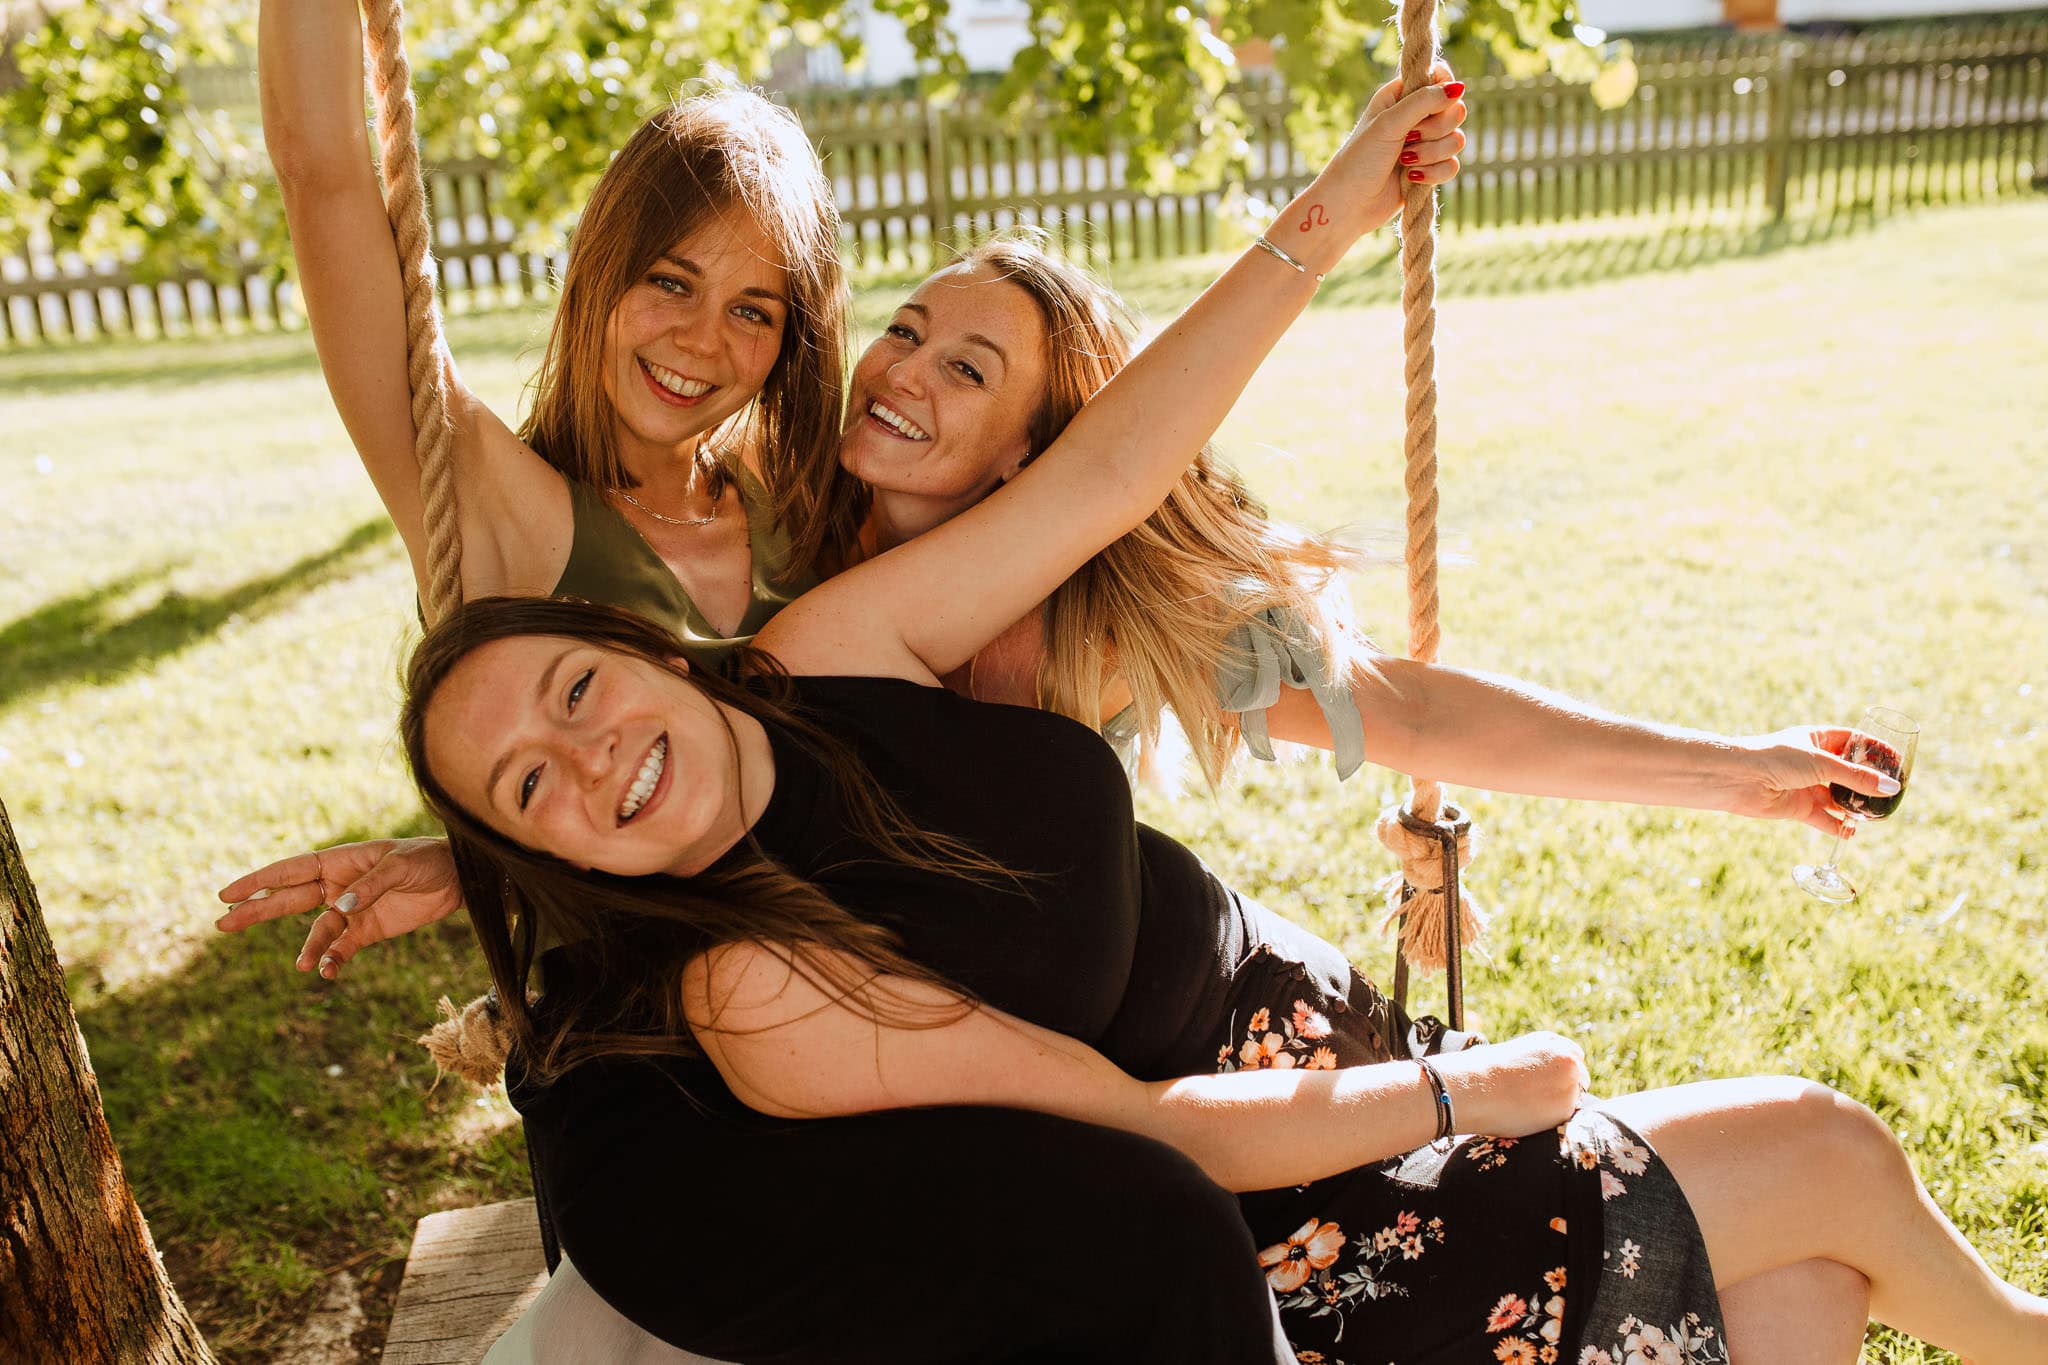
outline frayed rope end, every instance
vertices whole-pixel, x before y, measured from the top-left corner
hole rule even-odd
[[[1397,805],[1383,811],[1375,827],[1380,840],[1401,860],[1402,869],[1380,882],[1389,910],[1380,925],[1382,932],[1399,925],[1401,955],[1417,969],[1436,970],[1447,966],[1447,928],[1442,845],[1433,833],[1424,833],[1403,822],[1403,809]],[[1489,919],[1461,884],[1458,889],[1460,941],[1466,947],[1478,947]],[[1458,832],[1457,849],[1460,868],[1469,866],[1477,847],[1468,823]]]
[[[512,1042],[511,1031],[490,995],[480,996],[459,1009],[444,995],[437,1004],[442,1020],[415,1041],[426,1047],[437,1068],[436,1084],[442,1075],[453,1074],[481,1089],[501,1082]]]

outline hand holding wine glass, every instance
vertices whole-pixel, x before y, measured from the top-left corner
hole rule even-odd
[[[1842,757],[1890,776],[1899,784],[1889,796],[1860,793],[1842,784],[1831,784],[1830,791],[1848,821],[1881,820],[1896,811],[1912,768],[1919,735],[1917,724],[1912,718],[1889,708],[1872,706],[1866,710]],[[1854,901],[1858,891],[1837,869],[1847,826],[1836,836],[1827,861],[1819,866],[1801,864],[1792,871],[1795,882],[1811,895],[1835,905]]]

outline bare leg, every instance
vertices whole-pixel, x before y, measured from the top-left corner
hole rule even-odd
[[[1869,1281],[1858,1271],[1834,1261],[1817,1259],[1786,1266],[1720,1288],[1721,1309],[1733,1365],[1856,1365],[1865,1337],[1869,1319]]]
[[[1615,1099],[1602,1105],[1645,1136],[1669,1165],[1699,1219],[1718,1284],[1725,1287],[1799,1262],[1828,1258],[1861,1272],[1869,1280],[1871,1312],[1888,1325],[1987,1365],[2037,1365],[2048,1358],[2048,1302],[2002,1282],[1933,1203],[1889,1130],[1867,1108],[1825,1087],[1789,1077],[1706,1082]]]

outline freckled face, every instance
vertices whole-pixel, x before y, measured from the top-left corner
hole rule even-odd
[[[494,641],[475,650],[452,670],[426,708],[426,749],[431,771],[462,807],[516,842],[585,868],[625,875],[696,871],[729,847],[739,833],[739,773],[730,736],[717,706],[691,683],[634,657],[558,637],[524,636]]]
[[[618,414],[624,441],[658,455],[711,429],[746,406],[758,394],[777,361],[788,316],[789,274],[782,254],[744,209],[730,209],[671,247],[623,296],[607,321],[604,389]]]
[[[879,490],[934,499],[958,511],[980,500],[1030,455],[1029,425],[1046,385],[1044,322],[1032,295],[988,266],[950,268],[929,278],[896,313],[881,337],[865,351],[854,371],[840,455],[842,467]]]

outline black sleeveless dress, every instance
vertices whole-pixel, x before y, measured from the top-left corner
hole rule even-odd
[[[856,914],[894,930],[907,953],[994,1007],[1085,1041],[1140,1080],[1252,1068],[1334,1068],[1410,1055],[1411,1024],[1331,946],[1222,885],[1190,850],[1134,820],[1129,786],[1113,750],[1087,727],[1045,711],[984,703],[893,678],[807,677],[793,680],[801,709],[852,749],[915,825],[959,838],[1019,876],[980,884],[892,863],[858,840],[828,770],[790,737],[771,729],[776,789],[752,832],[765,851]],[[1235,1201],[1258,1269],[1296,1357],[1306,1365],[1448,1365],[1458,1362],[1652,1361],[1702,1365],[1727,1359],[1703,1243],[1684,1197],[1646,1142],[1592,1107],[1556,1131],[1514,1139],[1463,1137],[1306,1186],[1247,1193]],[[1139,1321],[1159,1318],[1163,1294],[1200,1317],[1174,1280],[1177,1232],[1155,1207],[1149,1227],[1109,1234],[1088,1225],[1024,1231],[987,1226],[975,1208],[981,1196],[961,1191],[961,1215],[981,1237],[1021,1236]],[[706,1111],[758,1129],[706,1064],[670,1068]],[[904,1267],[900,1315],[914,1318],[942,1292],[923,1278],[933,1267]],[[1263,1360],[1274,1356],[1148,1345],[1114,1358]],[[951,1360],[1025,1359],[986,1342],[959,1341]],[[747,1342],[725,1334],[679,1343],[746,1360]],[[1019,1156],[999,1143],[985,1155],[998,1166]],[[533,1134],[535,1097],[515,1091]],[[871,1359],[913,1359],[919,1352],[876,1349]],[[537,1162],[547,1165],[547,1137],[535,1134]],[[843,1119],[801,1124],[815,1135]]]

